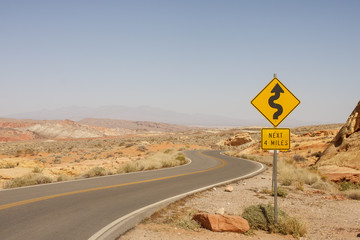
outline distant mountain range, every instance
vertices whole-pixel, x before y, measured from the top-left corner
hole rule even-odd
[[[52,110],[46,110],[48,109],[37,111],[13,114],[1,117],[10,118],[44,120],[60,120],[69,119],[75,121],[77,121],[88,118],[107,119],[113,119],[135,121],[145,121],[158,122],[190,126],[219,127],[251,126],[264,126],[268,125],[265,119],[260,118],[257,120],[247,120],[221,116],[204,114],[188,114],[146,106],[137,107],[115,106],[106,106],[94,108],[73,106]],[[294,126],[301,126],[311,124],[294,120],[287,122],[287,126],[293,127]]]

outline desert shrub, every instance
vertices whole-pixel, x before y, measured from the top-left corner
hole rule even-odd
[[[174,151],[172,153],[168,153],[160,152],[154,154],[148,155],[144,159],[140,159],[135,162],[130,162],[123,165],[116,171],[119,173],[126,173],[138,171],[149,170],[157,169],[167,167],[172,167],[184,164],[188,161],[187,160],[184,154]]]
[[[299,175],[304,182],[304,183],[309,185],[313,185],[318,182],[321,182],[321,177],[317,173],[313,173],[304,169],[299,169]]]
[[[40,160],[39,158],[39,162],[44,163],[46,163],[46,159],[45,158],[41,158]]]
[[[281,197],[285,197],[284,198],[288,195],[288,192],[285,188],[279,187],[277,189],[277,196]],[[273,196],[275,195],[274,191],[272,191],[271,195]]]
[[[65,175],[59,175],[57,178],[57,180],[58,182],[65,181],[69,180],[69,177]]]
[[[272,191],[265,187],[266,188],[262,188],[262,191],[261,189],[260,193],[267,194],[272,194]]]
[[[278,166],[279,180],[282,185],[286,186],[293,185],[297,187],[300,186],[300,190],[303,189],[303,184],[306,184],[318,189],[329,190],[333,190],[334,188],[331,183],[330,183],[325,179],[320,176],[317,172],[308,170],[308,169],[299,168],[295,165],[283,161],[279,161]]]
[[[47,183],[51,183],[52,181],[52,179],[48,177],[38,173],[36,174],[29,174],[22,177],[18,177],[5,182],[4,181],[3,187],[6,188],[14,188],[18,187],[34,185]]]
[[[296,189],[302,191],[304,191],[304,183],[302,182],[297,182],[295,185]]]
[[[306,158],[300,155],[296,154],[293,156],[293,159],[297,162],[301,162],[306,161]]]
[[[180,153],[176,156],[175,160],[177,160],[179,164],[177,165],[181,165],[186,163],[187,162],[186,157],[184,154]]]
[[[127,143],[125,146],[125,148],[129,148],[135,145],[134,143]]]
[[[285,197],[288,195],[288,191],[285,188],[279,187],[277,189],[277,196],[281,197]],[[268,194],[272,196],[274,196],[274,191],[272,190],[267,189],[269,188],[263,188],[260,192],[264,194]]]
[[[359,200],[360,200],[360,189],[349,189],[351,190],[346,190],[341,192],[342,194],[343,195],[348,198],[350,199]]]
[[[339,188],[340,191],[344,191],[351,190],[360,189],[360,183],[355,183],[343,181],[343,182],[340,183]]]
[[[137,151],[144,152],[148,150],[148,148],[146,146],[142,145],[137,147]]]
[[[166,168],[175,166],[174,165],[174,162],[170,160],[163,160],[161,161],[162,167]]]
[[[32,172],[35,173],[41,173],[42,171],[43,170],[38,167],[34,167],[36,168],[33,168]]]
[[[37,174],[35,177],[35,180],[37,184],[41,184],[50,183],[52,182],[52,179],[48,177],[41,174]]]
[[[7,162],[6,163],[0,164],[0,168],[7,169],[11,168],[15,168],[16,164],[15,163]]]
[[[282,180],[282,185],[284,186],[288,186],[292,185],[293,181],[293,178],[287,178],[285,176]]]
[[[167,149],[163,152],[166,154],[170,153],[174,151],[173,149]]]
[[[58,158],[58,157],[54,159],[53,162],[55,164],[61,164],[61,158]]]
[[[202,226],[197,221],[193,220],[194,213],[193,211],[189,211],[176,218],[173,218],[169,219],[170,224],[174,225],[181,228],[189,230],[194,230],[199,228]]]
[[[336,191],[334,185],[332,183],[325,181],[318,181],[312,185],[313,188],[327,191]]]
[[[120,167],[117,171],[119,173],[127,173],[134,172],[136,171],[136,167],[134,163],[126,163],[125,165],[121,166]]]
[[[91,169],[86,173],[85,172],[84,177],[88,178],[92,177],[101,176],[105,176],[106,174],[106,172],[104,168],[102,167],[95,167]]]
[[[302,222],[295,218],[290,216],[283,211],[279,209],[278,212],[278,224],[275,224],[274,219],[274,207],[271,205],[266,205],[262,204],[258,205],[254,205],[246,208],[241,216],[248,221],[251,228],[257,230],[262,230],[267,231],[271,233],[280,233],[285,235],[290,234],[296,237],[300,237],[305,235],[307,231],[305,226]]]

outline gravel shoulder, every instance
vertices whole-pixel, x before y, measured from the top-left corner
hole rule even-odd
[[[225,186],[215,188],[199,193],[193,195],[178,201],[161,210],[148,219],[139,224],[134,228],[119,238],[119,240],[162,239],[182,240],[189,239],[255,239],[296,239],[291,236],[287,236],[275,234],[271,234],[261,231],[255,231],[251,234],[246,235],[235,233],[217,233],[201,228],[195,228],[195,230],[184,229],[168,220],[178,218],[192,212],[201,212],[214,213],[221,208],[225,208],[225,214],[234,215],[241,215],[244,209],[249,206],[263,203],[267,204],[269,203],[273,204],[273,197],[266,193],[263,193],[263,189],[271,189],[271,183],[272,167],[264,172],[252,178],[243,180],[230,184],[234,188],[233,192],[225,192]],[[308,233],[302,239],[335,239],[339,240],[346,239],[360,239],[357,235],[360,234],[360,202],[356,200],[350,200],[346,199],[342,196],[305,186],[303,192],[292,187],[285,187],[289,193],[285,198],[278,197],[278,205],[280,209],[301,220],[307,225]]]

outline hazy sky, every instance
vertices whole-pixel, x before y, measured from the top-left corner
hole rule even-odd
[[[186,113],[209,113],[246,119],[256,119],[264,117],[249,103],[272,78],[274,73],[278,73],[278,79],[302,102],[289,117],[297,120],[325,122],[344,122],[360,99],[360,1],[302,1],[246,1],[178,0],[80,1],[66,0],[50,1],[16,0],[0,0],[0,115],[44,109],[54,109],[69,106],[96,106],[113,105],[136,106],[146,105]]]

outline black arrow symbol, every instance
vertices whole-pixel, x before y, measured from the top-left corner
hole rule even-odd
[[[277,109],[277,112],[274,113],[273,118],[277,120],[279,116],[283,113],[283,109],[281,105],[279,104],[274,103],[275,100],[279,99],[281,93],[284,93],[283,89],[282,89],[278,83],[277,83],[273,89],[272,89],[271,93],[275,93],[274,95],[269,98],[268,102],[271,108],[273,108]]]

